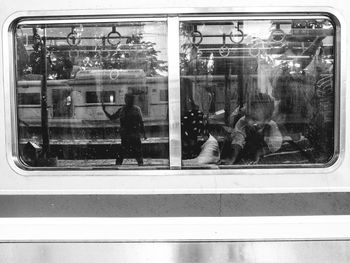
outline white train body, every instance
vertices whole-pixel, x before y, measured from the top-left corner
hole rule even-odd
[[[310,0],[287,2],[272,0],[263,2],[252,0],[236,3],[224,0],[219,3],[204,0],[192,2],[180,1],[97,1],[24,1],[14,0],[0,9],[1,39],[0,84],[2,88],[0,114],[0,194],[130,194],[239,193],[336,192],[350,191],[350,86],[346,79],[350,74],[349,54],[350,9],[347,1]],[[228,123],[228,116],[225,112],[239,106],[248,108],[249,101],[247,91],[258,93],[253,87],[262,85],[263,79],[256,76],[255,67],[262,67],[252,62],[255,57],[267,55],[266,50],[281,49],[286,36],[282,34],[286,20],[296,28],[294,21],[316,22],[310,27],[315,33],[304,33],[311,38],[300,41],[290,33],[289,41],[300,42],[300,46],[288,46],[294,50],[302,49],[307,53],[308,47],[317,42],[320,33],[323,40],[324,59],[332,61],[334,68],[333,74],[334,96],[331,104],[322,104],[322,111],[330,113],[332,132],[332,154],[329,160],[320,163],[316,161],[300,162],[296,160],[249,166],[244,165],[227,167],[216,165],[202,166],[195,169],[183,166],[181,154],[184,148],[181,130],[181,123],[187,103],[197,108],[207,116],[211,125],[219,125],[221,130],[215,135],[220,145],[225,141],[222,135],[224,119]],[[79,70],[73,69],[68,79],[27,79],[21,77],[18,32],[22,31],[27,55],[34,54],[30,41],[44,41],[41,48],[57,55],[59,51],[50,49],[63,39],[34,40],[36,36],[43,37],[46,33],[35,33],[43,28],[66,27],[72,32],[66,39],[74,52],[83,26],[89,28],[109,26],[113,24],[120,26],[120,34],[113,25],[111,32],[127,44],[142,45],[134,34],[123,40],[127,28],[147,27],[160,39],[156,56],[159,61],[166,60],[166,72],[151,73],[139,69],[103,68],[94,69],[81,66]],[[148,139],[141,142],[145,148],[160,144],[164,146],[161,153],[149,151],[158,159],[148,167],[103,165],[89,164],[87,160],[70,160],[69,165],[54,166],[48,165],[26,165],[23,155],[23,145],[31,141],[41,149],[41,135],[45,149],[45,136],[34,133],[47,125],[48,144],[77,145],[84,150],[92,145],[113,143],[120,145],[120,138],[103,133],[104,129],[120,128],[120,124],[109,121],[103,110],[103,105],[110,114],[123,107],[125,94],[132,92],[136,103],[140,107]],[[195,32],[203,32],[204,39],[213,24],[224,25],[233,19],[237,33],[243,32],[242,21],[252,26],[255,22],[274,21],[270,24],[276,27],[268,47],[257,38],[250,38],[242,33],[242,40],[236,40],[237,35],[218,31],[216,38],[224,42],[213,54],[216,59],[225,61],[226,57],[243,58],[247,61],[242,67],[251,69],[253,73],[240,72],[237,65],[227,63],[225,74],[203,74],[200,67],[184,72],[183,59],[179,56],[184,44],[180,34],[191,28],[190,46],[196,53],[197,58],[210,52],[211,40],[197,42],[202,36]],[[71,136],[69,142],[55,135],[58,129],[73,129],[83,131],[102,129],[96,138]],[[101,57],[113,39],[96,34],[91,37],[103,41],[95,47]],[[283,137],[288,147],[303,139],[303,135],[296,139],[289,134]],[[191,87],[186,95],[182,94],[186,79]],[[324,23],[324,32],[317,31],[318,23]],[[43,114],[43,98],[47,104],[47,115]],[[273,156],[280,158],[287,154],[283,152]],[[304,155],[308,158],[308,150],[301,150]],[[209,55],[206,61],[209,73]],[[265,89],[270,96],[273,91]],[[291,62],[295,68],[301,66]],[[316,57],[314,53],[307,58]]]

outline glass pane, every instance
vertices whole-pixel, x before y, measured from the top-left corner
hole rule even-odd
[[[317,18],[272,20],[190,21],[181,23],[180,30],[182,145],[182,157],[184,167],[227,167],[227,165],[255,165],[328,164],[334,155],[334,111],[335,91],[334,87],[335,31],[332,22],[326,18]]]
[[[345,263],[349,262],[350,256],[350,242],[346,240],[332,241],[291,241],[285,240],[280,242],[276,241],[254,242],[250,241],[242,242],[148,242],[136,243],[132,242],[124,243],[59,243],[55,242],[41,243],[0,243],[0,262],[5,263],[98,263],[102,262],[107,263],[121,262],[128,263],[244,263]]]
[[[169,166],[168,126],[167,27],[165,22],[142,22],[131,22],[63,24],[28,24],[21,22],[17,27],[15,33],[16,45],[17,87],[16,85],[20,160],[28,167],[42,167],[53,166],[69,168],[100,167],[113,167],[117,169],[144,167],[165,168]]]

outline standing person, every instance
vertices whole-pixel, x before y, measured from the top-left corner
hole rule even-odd
[[[122,165],[125,154],[126,156],[135,158],[139,166],[143,165],[143,161],[141,141],[141,133],[146,140],[144,125],[141,110],[138,106],[134,105],[134,95],[128,92],[125,96],[125,105],[120,108],[113,114],[107,112],[104,104],[102,104],[102,108],[106,116],[111,120],[115,120],[120,119],[121,150],[116,159],[116,165]]]

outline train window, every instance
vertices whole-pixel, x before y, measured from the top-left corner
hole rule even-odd
[[[90,167],[118,169],[183,169],[204,168],[227,169],[255,167],[328,167],[336,161],[339,148],[339,70],[337,71],[339,53],[338,26],[328,15],[315,14],[304,15],[243,17],[239,16],[200,16],[178,15],[174,17],[134,18],[89,18],[73,20],[20,20],[14,28],[16,73],[17,123],[18,137],[17,154],[25,168],[34,169],[38,167],[83,168]],[[174,52],[168,56],[168,48],[172,48]]]
[[[92,91],[94,92],[86,92],[86,103],[115,103],[115,91],[96,92]]]
[[[21,105],[40,105],[40,93],[30,92],[26,93],[18,93],[18,104]]]
[[[16,48],[16,95],[18,99],[17,113],[19,141],[17,150],[23,166],[29,168],[54,166],[64,168],[108,167],[129,169],[169,168],[168,129],[168,106],[167,97],[163,96],[163,100],[153,100],[151,89],[157,93],[168,90],[167,71],[167,25],[164,19],[137,19],[132,21],[120,19],[93,22],[86,20],[69,22],[65,21],[19,21],[14,32]]]
[[[269,165],[322,164],[328,164],[334,156],[335,82],[334,67],[335,63],[335,28],[331,20],[327,17],[282,19],[219,20],[183,19],[180,25],[181,107],[182,160],[185,168],[218,165],[222,168],[252,165]]]
[[[168,101],[168,91],[166,90],[160,90],[159,93],[159,101],[165,102]]]

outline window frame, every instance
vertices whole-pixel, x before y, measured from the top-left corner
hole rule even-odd
[[[269,14],[258,16],[244,14],[240,16],[235,16],[225,15],[218,17],[214,15],[206,17],[204,17],[200,14],[183,14],[179,16],[179,23],[184,22],[194,22],[198,21],[203,22],[217,21],[255,20],[286,20],[290,19],[296,20],[300,19],[301,20],[310,17],[310,19],[317,19],[328,18],[332,23],[334,27],[334,37],[333,41],[334,45],[334,102],[334,127],[333,125],[334,133],[334,152],[330,161],[326,163],[288,164],[269,164],[263,165],[259,164],[249,165],[221,165],[219,169],[223,170],[226,169],[261,169],[265,168],[267,169],[284,168],[289,169],[298,168],[296,169],[305,168],[327,168],[333,166],[341,156],[341,150],[340,139],[341,135],[340,114],[341,110],[340,105],[340,98],[341,90],[340,79],[343,78],[342,67],[340,66],[341,62],[340,34],[340,22],[334,14],[330,12],[310,12],[306,14],[294,13],[292,8],[290,13],[285,12],[283,16],[283,12],[278,15],[273,15]],[[194,169],[207,169],[206,165],[201,166],[194,166]],[[184,168],[190,170],[192,170],[190,166]]]
[[[341,125],[344,119],[345,99],[345,89],[341,87],[344,77],[344,61],[342,55],[341,43],[345,43],[343,26],[341,22],[342,18],[336,11],[330,8],[315,8],[306,12],[300,8],[294,8],[288,13],[282,10],[267,8],[260,8],[244,13],[230,10],[220,9],[209,12],[201,9],[170,10],[167,12],[155,10],[152,14],[146,15],[141,11],[136,11],[131,14],[126,11],[113,15],[113,18],[108,18],[111,14],[102,12],[94,16],[87,11],[85,15],[76,19],[63,19],[69,16],[69,12],[56,11],[49,16],[44,12],[19,12],[7,19],[8,31],[4,34],[9,54],[4,57],[10,67],[10,73],[4,82],[8,84],[4,93],[10,97],[6,104],[6,111],[10,117],[6,117],[6,139],[7,145],[6,152],[10,165],[18,174],[27,175],[37,175],[50,173],[56,175],[62,175],[64,171],[77,169],[44,167],[25,168],[19,160],[18,146],[17,109],[13,109],[13,105],[17,105],[15,101],[15,66],[14,55],[15,49],[13,45],[14,41],[13,33],[18,21],[24,21],[31,24],[42,23],[45,19],[51,23],[90,22],[97,22],[150,21],[166,21],[168,38],[168,92],[169,124],[169,147],[170,169],[166,174],[180,174],[202,174],[209,175],[246,173],[251,174],[262,173],[274,173],[279,174],[286,170],[290,173],[299,173],[308,172],[312,169],[312,173],[323,173],[336,170],[340,165],[343,159],[344,151],[345,125]],[[179,26],[181,21],[202,20],[224,20],[228,19],[245,20],[279,18],[289,19],[296,18],[314,17],[317,16],[327,16],[335,25],[335,66],[335,108],[334,131],[335,137],[334,142],[335,148],[333,161],[327,164],[304,164],[280,165],[234,166],[224,167],[215,171],[211,169],[202,169],[198,171],[181,170],[181,141],[180,100],[179,47]],[[116,168],[94,167],[94,174],[109,174],[109,170],[114,170]],[[143,170],[137,171],[138,174],[154,175],[163,173],[156,170],[149,170],[143,166]],[[73,173],[83,175],[90,169],[77,168],[81,170]],[[129,174],[131,171],[117,171],[121,174]],[[71,14],[80,14],[76,11],[71,11]],[[293,172],[292,168],[299,168]]]

